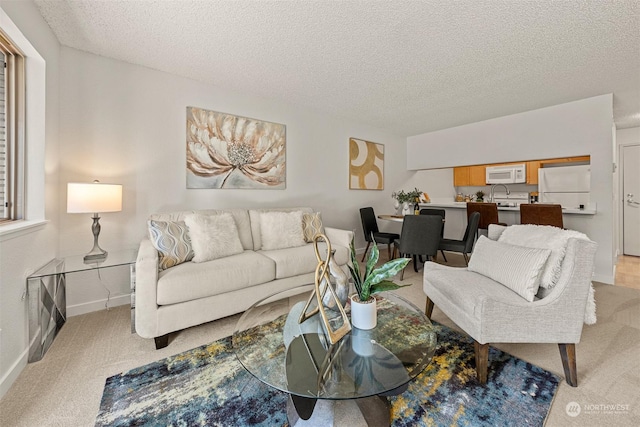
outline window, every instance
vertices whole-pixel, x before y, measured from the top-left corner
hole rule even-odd
[[[0,222],[19,219],[23,219],[24,193],[24,98],[24,57],[4,34],[0,32]]]

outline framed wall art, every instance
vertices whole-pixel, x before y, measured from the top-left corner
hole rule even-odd
[[[384,190],[384,145],[354,138],[349,138],[349,189],[380,190]]]
[[[186,144],[187,188],[234,189],[284,189],[286,184],[286,125],[274,123],[193,107],[187,107],[187,139]]]

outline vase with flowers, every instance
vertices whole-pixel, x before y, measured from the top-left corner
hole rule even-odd
[[[402,215],[413,213],[414,209],[413,208],[414,204],[420,202],[420,198],[423,196],[423,192],[415,187],[414,190],[408,191],[401,190],[398,192],[393,192],[392,197],[395,201],[394,206],[396,206],[396,214],[400,206],[402,206]]]
[[[387,262],[379,267],[375,268],[379,258],[379,251],[374,239],[373,242],[373,247],[369,254],[364,271],[362,273],[356,256],[353,239],[350,245],[350,254],[351,264],[349,268],[354,285],[356,289],[356,293],[351,296],[351,321],[353,326],[359,329],[372,329],[376,326],[377,322],[376,300],[374,294],[385,291],[393,290],[409,285],[400,285],[395,283],[389,279],[405,268],[410,260],[409,258],[398,258]]]

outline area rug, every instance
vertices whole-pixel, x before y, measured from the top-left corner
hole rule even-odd
[[[257,380],[240,365],[231,348],[231,338],[227,337],[210,344],[107,378],[95,426],[286,426],[286,394],[272,389]],[[494,348],[489,350],[489,373],[487,385],[480,385],[476,380],[473,341],[468,337],[439,324],[434,324],[438,338],[438,348],[430,365],[414,380],[403,394],[389,398],[392,405],[392,426],[542,426],[548,413],[560,380],[556,375]]]

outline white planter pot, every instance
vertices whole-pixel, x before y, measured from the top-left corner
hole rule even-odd
[[[353,327],[366,330],[375,328],[377,321],[377,316],[376,301],[374,297],[365,303],[360,302],[360,301],[356,294],[351,297],[351,322]]]

